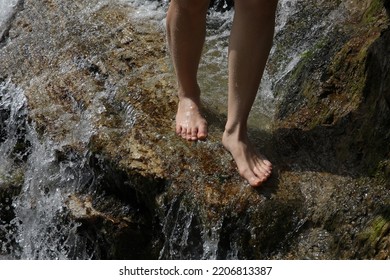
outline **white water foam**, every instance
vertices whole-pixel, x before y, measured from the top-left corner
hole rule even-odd
[[[10,155],[17,141],[17,130],[19,125],[20,119],[26,117],[26,110],[25,106],[27,101],[22,90],[18,87],[12,84],[9,80],[0,84],[0,110],[9,112],[9,117],[4,120],[0,119],[5,122],[1,126],[5,134],[4,138],[5,138],[4,142],[0,143],[0,174],[9,172],[12,165],[10,161]]]
[[[0,38],[2,37],[3,33],[5,30],[6,26],[5,26],[7,22],[12,15],[19,1],[20,0],[0,0]]]

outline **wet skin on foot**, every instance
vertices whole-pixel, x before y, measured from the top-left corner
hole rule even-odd
[[[206,139],[207,135],[207,123],[204,117],[201,115],[200,110],[198,105],[190,99],[181,99],[178,105],[178,109],[176,117],[176,133],[184,139],[191,141],[202,140]]]

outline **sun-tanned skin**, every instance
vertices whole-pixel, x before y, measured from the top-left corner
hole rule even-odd
[[[228,111],[228,116],[222,139],[223,145],[232,155],[237,165],[240,175],[248,181],[250,185],[255,187],[260,185],[270,177],[272,169],[272,165],[263,155],[258,153],[248,138],[247,122],[249,114],[255,99],[272,44],[277,0],[235,0],[235,11],[229,44],[229,68]],[[210,0],[172,0],[169,7],[167,17],[167,34],[170,51],[178,83],[178,93],[179,101],[176,119],[176,133],[185,139],[193,141],[206,139],[207,135],[207,123],[200,111],[200,92],[197,80],[197,74],[206,32],[206,15]]]

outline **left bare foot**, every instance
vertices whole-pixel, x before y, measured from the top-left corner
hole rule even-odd
[[[253,187],[258,187],[270,177],[272,169],[272,164],[262,155],[258,153],[250,142],[247,136],[240,137],[237,133],[228,133],[226,130],[223,135],[222,142],[224,146],[232,155],[237,165],[240,174],[243,178],[247,180],[249,184]]]

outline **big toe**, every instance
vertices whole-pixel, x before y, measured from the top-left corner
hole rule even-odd
[[[258,177],[255,173],[248,169],[244,170],[246,171],[241,172],[240,176],[241,175],[244,179],[246,179],[249,184],[253,187],[257,187],[261,185],[261,183],[265,181],[265,178],[262,178],[265,176]]]
[[[203,123],[199,126],[199,127],[197,131],[197,138],[201,140],[202,140],[206,139],[208,134],[207,127],[207,123],[205,122]]]
[[[249,184],[253,187],[259,187],[265,180],[266,179],[261,179],[256,176],[254,176],[252,177],[247,180]]]

